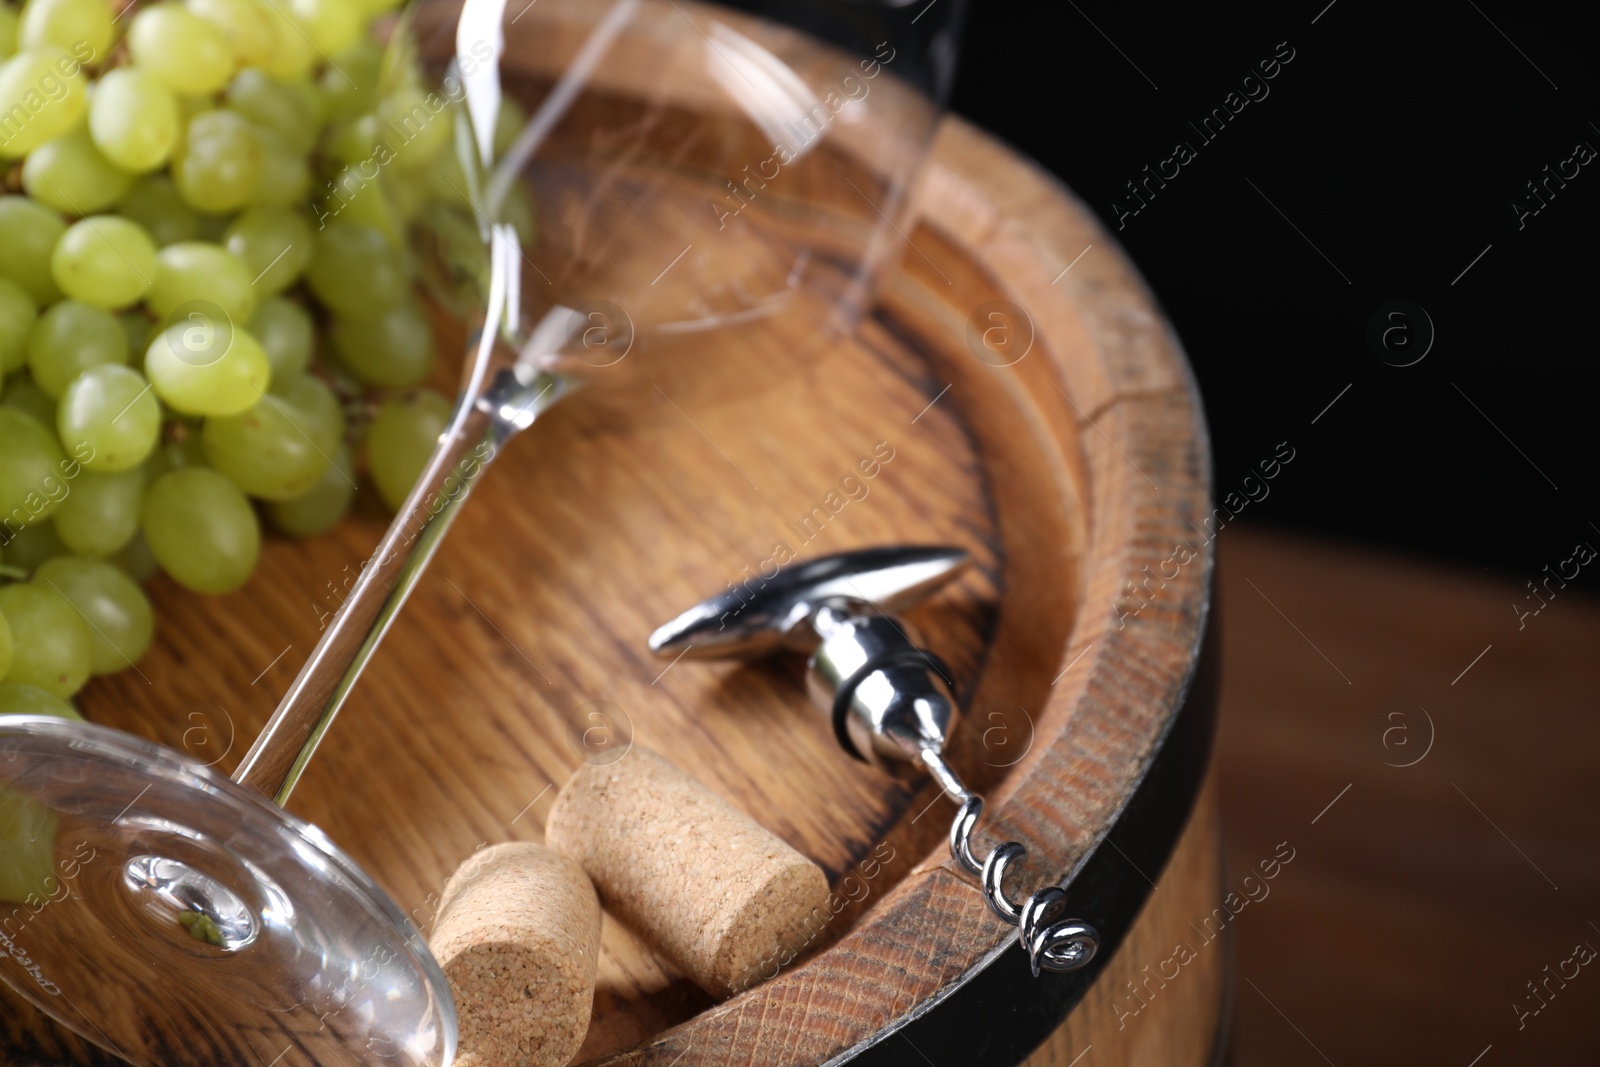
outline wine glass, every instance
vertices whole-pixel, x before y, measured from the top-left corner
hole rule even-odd
[[[367,661],[429,561],[469,490],[501,446],[567,392],[564,383],[531,365],[492,326],[477,333],[452,421],[417,485],[300,674],[231,780],[146,741],[105,727],[46,716],[0,716],[0,853],[12,867],[9,913],[0,908],[0,976],[58,1021],[135,1064],[270,1063],[449,1065],[457,1042],[450,989],[425,943],[390,897],[320,831],[281,809]],[[484,322],[502,322],[507,292],[495,270]],[[505,226],[490,233],[491,259],[503,260],[515,235]]]
[[[0,978],[83,1037],[141,1066],[209,1063],[449,1065],[456,1049],[455,1011],[447,984],[425,943],[387,895],[320,831],[281,810],[369,658],[419,578],[472,487],[508,440],[583,382],[592,405],[629,390],[650,390],[669,404],[686,389],[763,389],[761,352],[770,345],[824,346],[868,310],[875,281],[904,247],[912,183],[932,136],[949,76],[961,0],[919,8],[871,0],[766,5],[808,31],[693,0],[419,0],[395,27],[385,79],[419,65],[449,103],[453,199],[427,207],[409,221],[419,270],[438,301],[475,323],[454,414],[423,474],[280,705],[231,780],[118,730],[39,716],[0,717],[0,848],[16,882],[0,912]]]
[[[482,227],[491,218],[532,219],[536,239],[524,241],[513,283],[525,323],[539,323],[563,308],[574,342],[556,350],[543,366],[574,379],[606,383],[585,402],[602,406],[634,389],[675,404],[680,393],[711,387],[730,397],[771,386],[760,351],[769,344],[818,351],[861,321],[884,270],[906,251],[913,185],[942,115],[964,0],[748,0],[725,6],[686,0],[417,0],[407,12],[406,40],[431,81],[460,96],[470,120],[455,131],[486,164],[479,194],[436,209],[433,233],[452,229],[440,216],[456,211]],[[916,269],[936,269],[918,254],[908,258]]]

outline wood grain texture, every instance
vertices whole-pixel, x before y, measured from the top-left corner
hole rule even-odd
[[[1540,989],[1548,1004],[1522,1021],[1512,1007],[1539,1008],[1526,983],[1543,983],[1580,942],[1599,947],[1600,781],[1593,768],[1600,737],[1594,697],[1600,690],[1600,607],[1587,568],[1521,629],[1510,605],[1527,597],[1526,575],[1491,572],[1255,525],[1247,517],[1218,536],[1223,683],[1216,760],[1228,837],[1231,883],[1287,837],[1299,851],[1266,900],[1239,916],[1235,1067],[1440,1064],[1576,1066],[1600,1063],[1600,982],[1586,965],[1574,980]],[[1580,522],[1570,531],[1551,530],[1553,565],[1570,554],[1573,541],[1600,542]],[[1488,953],[1478,932],[1503,924],[1509,933]]]
[[[1206,609],[1212,554],[1201,534],[1209,492],[1206,437],[1182,356],[1131,268],[1088,213],[1053,181],[955,119],[944,122],[918,195],[912,241],[871,316],[851,336],[823,341],[793,318],[653,364],[649,385],[564,402],[509,448],[470,502],[293,798],[290,809],[326,830],[426,929],[448,874],[483,843],[538,839],[554,790],[580,760],[592,700],[619,706],[637,737],[818,862],[852,903],[817,937],[808,957],[765,984],[716,1006],[614,921],[605,922],[594,1022],[579,1059],[615,1064],[817,1064],[843,1053],[962,977],[1012,932],[988,912],[975,885],[952,869],[942,842],[953,808],[929,786],[896,783],[848,759],[799,691],[799,663],[661,669],[644,648],[650,629],[769,557],[780,540],[803,556],[889,542],[956,543],[973,550],[977,564],[955,588],[911,615],[930,645],[950,662],[968,721],[951,747],[952,760],[991,801],[979,841],[1018,840],[1029,849],[1019,885],[1059,880],[1093,847],[1138,782],[1192,668]],[[311,544],[268,540],[258,574],[236,595],[202,600],[161,579],[152,591],[163,627],[142,670],[95,682],[82,699],[89,718],[160,741],[229,770],[267,718],[386,519],[365,498],[353,519]],[[993,299],[1017,305],[1034,333],[1025,359],[997,368],[968,347],[969,319]],[[0,1036],[16,1063],[96,1062],[98,1054],[8,1002]],[[534,254],[561,282],[602,277],[551,232]],[[690,287],[723,261],[701,252],[664,285]],[[817,512],[847,475],[862,480],[866,495]],[[540,194],[554,204],[575,188],[555,170]],[[672,216],[646,237],[679,248]],[[722,260],[752,262],[723,245]]]
[[[1101,1067],[1210,1067],[1225,1021],[1225,1003],[1231,974],[1231,929],[1217,935],[1203,924],[1225,900],[1222,828],[1214,773],[1201,793],[1185,830],[1126,941],[1064,1024],[1022,1067],[1067,1067],[1086,1060],[1092,1048],[1093,1062]]]

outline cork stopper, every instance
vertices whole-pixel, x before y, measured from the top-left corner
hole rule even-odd
[[[623,758],[606,766],[583,765],[563,787],[550,813],[545,834],[549,845],[575,860],[591,877],[607,909],[642,935],[703,989],[720,999],[774,976],[806,947],[828,917],[828,883],[820,867],[658,755],[636,746]]]
[[[430,946],[452,987],[460,1032],[456,1064],[465,1067],[559,1067],[572,1060],[586,1036],[592,1009],[602,918],[595,891],[585,873],[568,858],[542,845],[521,842],[502,844],[480,851],[463,863],[446,885]]]

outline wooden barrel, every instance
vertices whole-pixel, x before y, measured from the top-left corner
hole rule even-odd
[[[1195,386],[1172,334],[1117,245],[1058,183],[960,120],[944,120],[916,194],[918,222],[875,307],[851,336],[821,344],[801,334],[753,355],[712,339],[694,357],[656,365],[648,388],[573,398],[512,444],[473,497],[293,798],[291,810],[326,830],[427,930],[445,880],[461,861],[489,842],[542,839],[544,816],[598,722],[660,752],[823,866],[843,906],[797,965],[718,1005],[608,917],[593,1022],[578,1062],[615,1065],[1019,1064],[1070,1067],[1094,1047],[1093,1064],[1207,1064],[1222,1038],[1227,922],[1214,919],[1221,868],[1215,796],[1204,784],[1212,721],[1208,443]],[[1072,913],[1099,927],[1102,953],[1082,972],[1032,977],[1014,936],[946,853],[952,806],[931,784],[894,781],[848,758],[802,693],[797,662],[666,666],[648,657],[646,636],[687,605],[757,571],[781,544],[797,557],[899,542],[961,544],[978,562],[957,585],[910,616],[950,666],[965,714],[950,759],[990,799],[978,842],[1021,841],[1029,852],[1018,886],[1067,885]],[[267,718],[387,521],[375,500],[363,498],[353,519],[311,543],[268,539],[257,575],[237,594],[200,599],[159,578],[151,591],[162,626],[142,669],[94,681],[81,699],[86,715],[230,771]],[[114,1063],[6,993],[0,1008],[0,1040],[10,1064]],[[619,98],[664,83],[643,60],[598,67],[599,85]],[[558,276],[572,250],[552,231],[531,261]],[[996,324],[1012,331],[1001,359],[980,340]]]

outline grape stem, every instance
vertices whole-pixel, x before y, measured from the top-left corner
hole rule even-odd
[[[476,335],[451,420],[422,475],[266,727],[248,752],[232,779],[284,804],[370,658],[423,573],[474,484],[506,441],[569,391],[572,383],[539,370],[526,348],[520,353],[500,336],[521,287],[515,283],[520,252],[514,231],[502,224],[489,234],[492,267],[484,326]],[[558,307],[545,318],[567,311]]]
[[[8,578],[14,580],[25,581],[31,578],[31,571],[25,568],[12,565],[0,564],[0,578]]]

